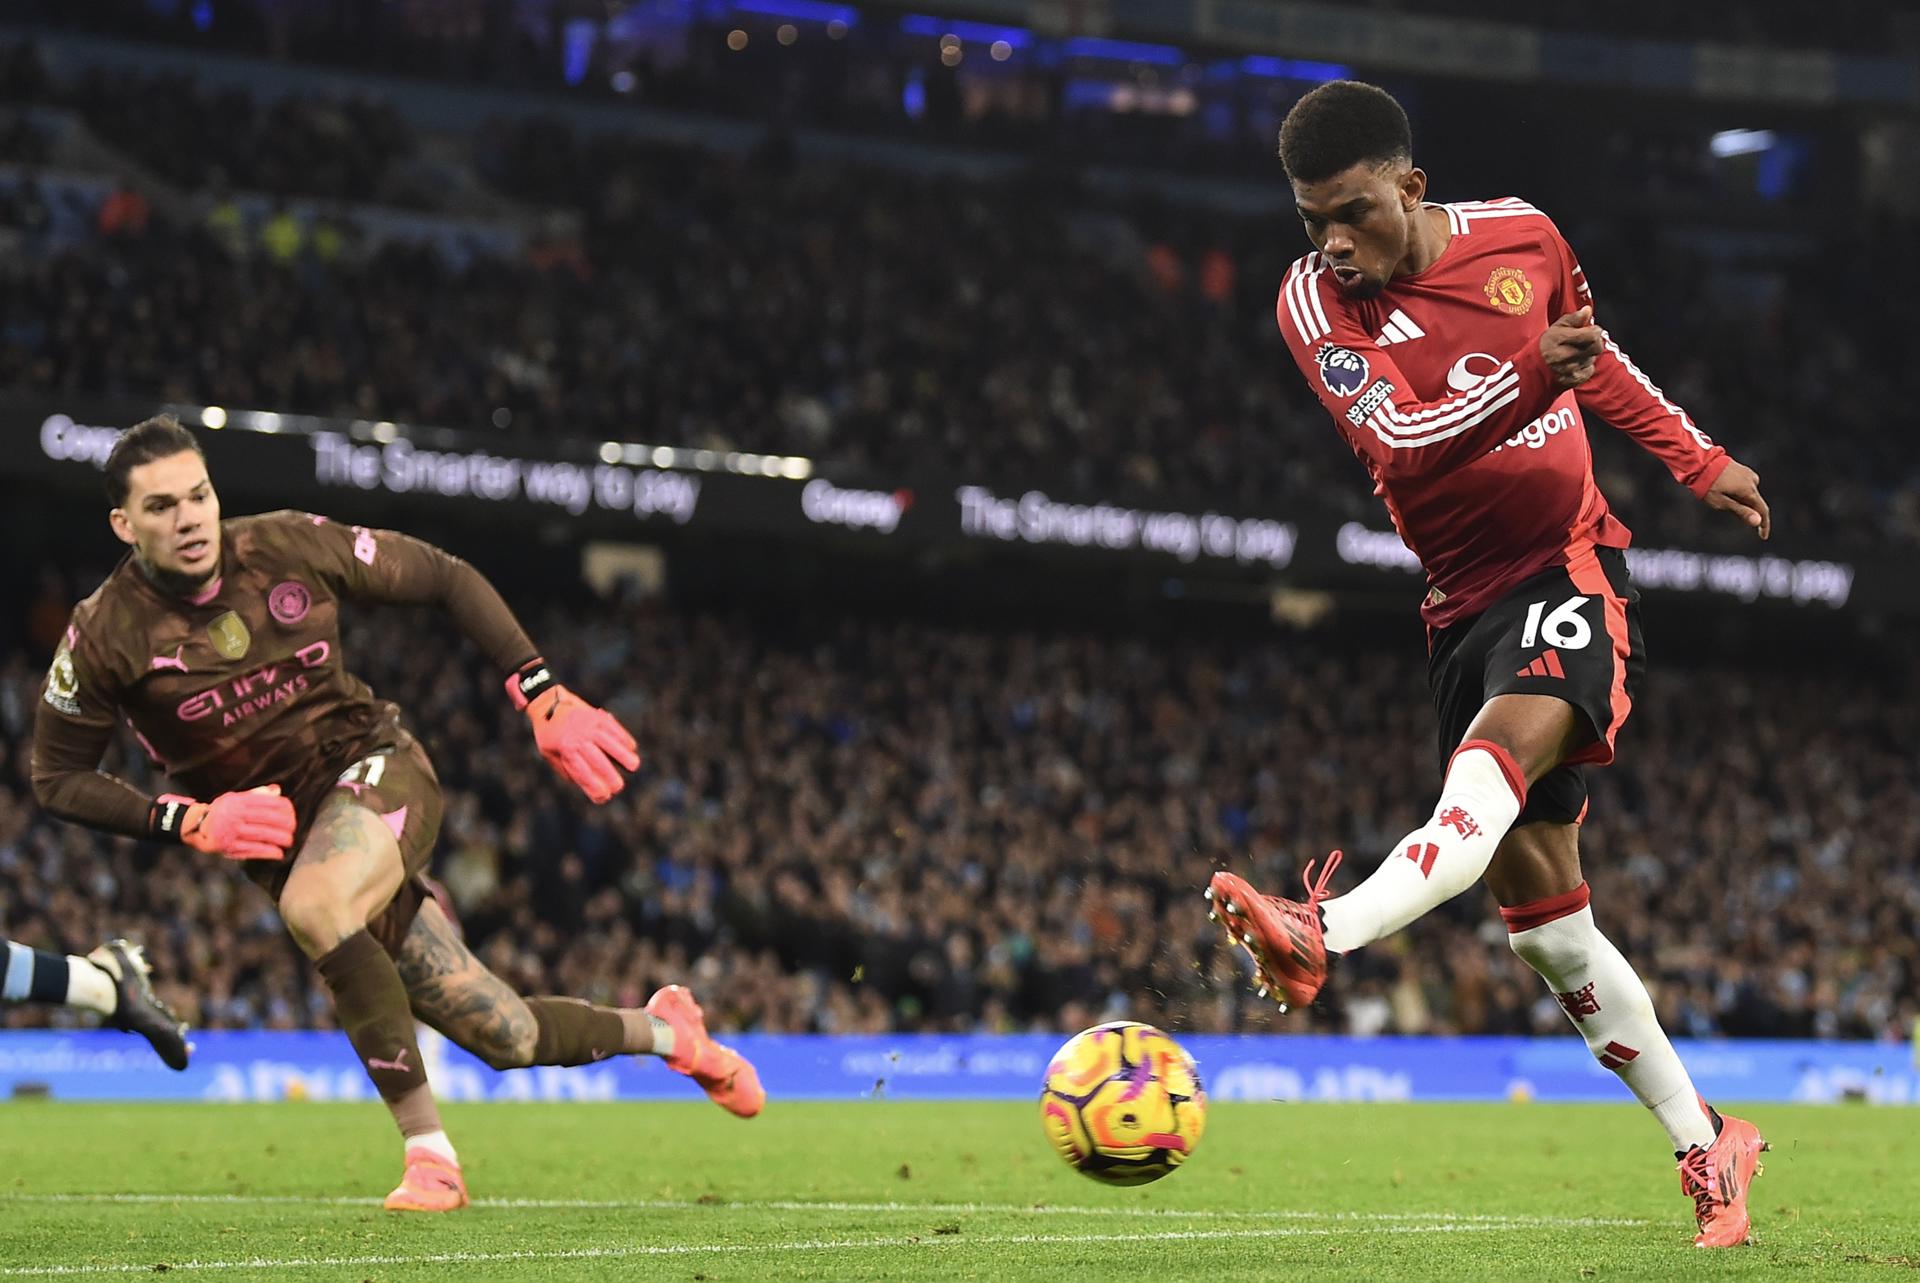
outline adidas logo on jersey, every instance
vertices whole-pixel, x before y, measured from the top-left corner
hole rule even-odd
[[[1379,346],[1386,346],[1395,343],[1406,342],[1425,337],[1425,333],[1403,310],[1395,309],[1387,320],[1381,332],[1375,339]]]

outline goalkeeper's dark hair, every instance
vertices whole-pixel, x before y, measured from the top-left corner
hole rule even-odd
[[[112,505],[117,508],[125,504],[130,490],[130,474],[133,469],[146,463],[188,451],[205,456],[196,437],[171,414],[161,414],[143,421],[124,432],[114,444],[103,468],[106,492]]]
[[[1286,115],[1279,133],[1278,154],[1291,181],[1318,182],[1329,179],[1359,163],[1381,164],[1394,160],[1412,161],[1411,125],[1403,108],[1388,92],[1370,84],[1347,79],[1325,83],[1303,96]]]

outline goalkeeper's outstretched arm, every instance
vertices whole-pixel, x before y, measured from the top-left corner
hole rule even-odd
[[[623,771],[637,770],[641,762],[634,739],[612,715],[584,701],[560,684],[495,587],[471,564],[423,541],[392,531],[338,526],[319,518],[306,517],[292,528],[315,541],[317,569],[344,596],[387,602],[438,605],[494,663],[516,708],[527,714],[540,750],[551,766],[595,803],[605,803],[624,788]]]

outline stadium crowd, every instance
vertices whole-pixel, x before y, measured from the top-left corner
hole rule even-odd
[[[1349,886],[1430,806],[1438,763],[1416,651],[1349,646],[1306,633],[1210,641],[962,631],[916,623],[717,618],[638,601],[528,611],[560,672],[634,728],[647,760],[624,796],[596,811],[554,783],[484,667],[432,617],[359,612],[345,642],[351,666],[402,707],[432,753],[450,801],[435,866],[476,952],[521,989],[637,1004],[659,983],[689,980],[719,1028],[841,1031],[1072,1028],[1123,1015],[1188,1030],[1560,1032],[1560,1009],[1509,950],[1489,896],[1473,890],[1402,935],[1343,962],[1319,1008],[1281,1020],[1250,992],[1240,955],[1224,951],[1197,895],[1211,867],[1231,865],[1277,886],[1334,845],[1352,855],[1339,880]],[[1688,1035],[1902,1037],[1920,1013],[1920,767],[1905,744],[1916,672],[1884,680],[1666,669],[1643,692],[1618,767],[1600,773],[1584,841],[1597,918],[1648,977],[1669,1028]],[[48,819],[30,800],[26,768],[38,665],[18,648],[0,666],[0,908],[8,936],[78,948],[119,930],[145,939],[168,1000],[204,1027],[328,1025],[328,1001],[260,894],[233,870],[194,852],[102,838]],[[51,580],[35,613],[57,632],[64,608]],[[132,779],[156,787],[136,749],[113,763]]]
[[[825,457],[910,476],[932,467],[978,479],[1270,511],[1308,501],[1378,520],[1362,475],[1283,354],[1272,321],[1272,290],[1297,246],[1294,230],[1166,205],[1113,205],[1037,179],[989,182],[782,164],[779,149],[749,160],[615,142],[595,144],[508,127],[486,167],[514,191],[579,202],[587,214],[583,237],[537,241],[519,258],[480,253],[457,265],[424,244],[362,245],[349,219],[297,220],[283,210],[252,226],[214,194],[183,219],[119,192],[100,207],[94,236],[65,246],[46,245],[43,202],[24,184],[0,208],[27,248],[0,266],[0,389],[146,398]],[[1707,296],[1669,307],[1660,292],[1682,265],[1615,251],[1613,238],[1572,229],[1613,330],[1708,431],[1722,434],[1777,492],[1790,537],[1848,549],[1920,542],[1920,466],[1902,438],[1882,430],[1895,374],[1867,358],[1876,305],[1799,281],[1731,322]],[[1603,482],[1643,534],[1709,547],[1740,532],[1658,492],[1653,468],[1613,433],[1595,431]]]
[[[362,200],[405,201],[404,187],[390,180],[389,168],[415,146],[409,130],[390,102],[373,95],[346,93],[327,97],[287,94],[263,101],[241,88],[210,89],[188,74],[90,66],[67,78],[51,74],[31,44],[14,44],[0,49],[0,103],[62,109],[78,114],[104,141],[137,158],[160,179],[197,191],[229,184],[277,196],[297,195]]]
[[[162,202],[123,181],[79,221],[89,235],[62,234],[30,169],[0,189],[0,238],[16,249],[0,266],[0,390],[122,396],[815,457],[867,464],[892,476],[932,469],[988,481],[1262,510],[1334,502],[1347,518],[1379,519],[1357,467],[1284,355],[1272,318],[1275,285],[1306,241],[1281,210],[1259,216],[1093,187],[1061,168],[987,177],[806,159],[778,132],[749,153],[705,151],[533,117],[484,121],[463,142],[479,180],[532,208],[565,212],[514,254],[364,235],[344,198],[405,197],[391,161],[415,145],[394,107],[373,98],[260,100],[155,73],[51,75],[30,45],[0,48],[0,101],[65,106],[179,183],[184,198]],[[1902,291],[1835,292],[1826,265],[1715,268],[1693,245],[1658,238],[1650,221],[1557,210],[1595,285],[1603,320],[1658,381],[1767,479],[1789,536],[1832,550],[1920,543],[1920,458],[1884,426],[1896,372],[1869,357]],[[1660,474],[1614,433],[1595,432],[1602,482],[1645,536],[1703,546],[1738,541],[1742,532],[1685,503],[1636,501]],[[29,118],[0,116],[0,154],[36,162],[45,148]],[[1913,236],[1877,238],[1888,280],[1920,280]],[[237,203],[240,188],[319,199],[304,210]]]

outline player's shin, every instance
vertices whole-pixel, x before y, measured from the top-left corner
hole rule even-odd
[[[73,1006],[110,1015],[116,1007],[116,989],[112,978],[85,957],[47,953],[12,941],[0,942],[0,1000]]]
[[[1350,951],[1402,929],[1422,915],[1474,885],[1484,875],[1499,844],[1519,814],[1525,798],[1525,779],[1509,753],[1491,742],[1475,740],[1461,745],[1451,760],[1438,802],[1427,823],[1407,835],[1366,880],[1348,894],[1321,903],[1327,950],[1334,953]]]
[[[364,928],[351,935],[316,960],[319,973],[333,995],[340,1022],[375,1087],[388,1104],[404,1136],[411,1137],[440,1131],[440,1120],[430,1092],[417,1041],[414,1019],[406,991],[393,959]]]
[[[524,1000],[535,1020],[537,1032],[532,1064],[568,1066],[594,1063],[617,1054],[670,1054],[673,1033],[669,1026],[644,1011],[610,1008],[566,997],[537,997]]]
[[[1659,1022],[1650,996],[1634,969],[1594,924],[1586,882],[1572,892],[1552,898],[1502,910],[1513,951],[1543,978],[1600,1063],[1616,1073],[1666,1130],[1677,1153],[1713,1143],[1714,1123]]]

